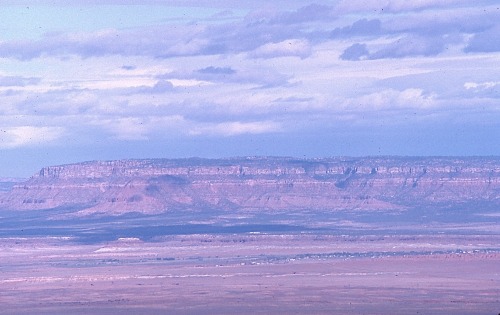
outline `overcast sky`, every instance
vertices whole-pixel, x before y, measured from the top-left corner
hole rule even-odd
[[[199,0],[195,1],[70,1],[39,1],[24,5],[10,5],[4,0],[0,6],[0,176],[29,176],[43,166],[89,160],[152,157],[218,157],[260,155],[282,155],[302,157],[388,155],[500,155],[500,3],[496,0],[418,0],[262,1]]]

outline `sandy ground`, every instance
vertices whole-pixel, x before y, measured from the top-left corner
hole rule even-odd
[[[498,314],[500,310],[500,236],[365,236],[361,237],[294,235],[193,235],[168,238],[148,243],[133,239],[126,239],[103,244],[81,245],[66,239],[0,239],[0,314],[286,314]]]

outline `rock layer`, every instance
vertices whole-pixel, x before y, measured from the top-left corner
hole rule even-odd
[[[101,161],[46,167],[25,182],[15,185],[11,191],[0,195],[0,208],[12,210],[32,210],[57,208],[74,209],[80,214],[102,213],[109,214],[119,214],[128,212],[157,213],[173,210],[186,210],[201,211],[207,209],[234,211],[329,210],[384,210],[395,211],[417,206],[476,203],[500,205],[500,158],[410,158],[382,157],[309,159],[249,157],[226,159],[186,159],[170,160],[164,159]]]

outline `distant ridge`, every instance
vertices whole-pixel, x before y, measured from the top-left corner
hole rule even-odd
[[[478,204],[490,206],[500,205],[500,157],[341,157],[306,159],[287,157],[239,157],[220,159],[143,159],[108,161],[93,161],[64,165],[45,167],[26,181],[15,185],[11,191],[0,194],[0,208],[12,210],[37,210],[57,208],[73,208],[75,215],[103,214],[112,215],[134,212],[149,214],[165,212],[172,210],[201,211],[208,209],[227,211],[277,211],[296,210],[403,211],[409,207],[426,206],[446,207],[457,204]]]

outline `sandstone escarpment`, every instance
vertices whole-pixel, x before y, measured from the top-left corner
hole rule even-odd
[[[99,213],[116,214],[128,212],[156,213],[172,210],[196,210],[214,209],[231,211],[242,210],[252,211],[259,210],[269,211],[284,210],[397,210],[423,205],[440,205],[470,203],[500,204],[500,158],[372,158],[337,158],[315,159],[270,158],[196,159],[167,160],[163,159],[88,162],[68,165],[46,167],[27,181],[16,185],[11,191],[0,197],[0,208],[14,210],[29,210],[59,208],[73,208],[81,213]]]

